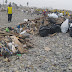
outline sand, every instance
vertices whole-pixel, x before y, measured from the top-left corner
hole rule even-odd
[[[12,18],[12,22],[10,23],[8,23],[8,16],[7,11],[3,11],[1,12],[0,10],[0,27],[10,27],[8,26],[13,27],[19,24],[24,22],[24,19],[34,19],[38,17],[40,17],[40,15],[36,15],[36,14],[32,16],[31,16],[30,12],[27,16],[27,13],[25,13],[20,10],[14,10],[13,13]]]

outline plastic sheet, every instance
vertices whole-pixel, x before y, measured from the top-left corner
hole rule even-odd
[[[63,22],[61,26],[61,29],[62,33],[66,33],[68,30],[69,26],[68,22],[69,24],[69,19],[65,19],[67,20]]]
[[[59,18],[57,17],[59,16],[54,13],[50,14],[48,14],[48,16],[54,18]]]

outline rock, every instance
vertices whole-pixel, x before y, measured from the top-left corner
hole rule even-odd
[[[62,72],[67,72],[67,69],[63,69]]]
[[[69,66],[69,69],[72,70],[72,66]]]
[[[71,55],[66,55],[65,57],[66,59],[70,59],[71,57]]]

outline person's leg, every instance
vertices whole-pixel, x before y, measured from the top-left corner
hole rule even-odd
[[[10,23],[12,19],[12,14],[10,14]]]
[[[8,23],[9,21],[9,13],[8,15]]]

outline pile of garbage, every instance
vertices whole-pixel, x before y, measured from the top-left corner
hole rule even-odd
[[[0,56],[4,56],[4,58],[14,55],[18,54],[22,54],[28,52],[28,49],[33,47],[33,45],[30,41],[31,36],[29,35],[31,34],[27,34],[26,32],[26,34],[23,32],[19,33],[21,29],[20,30],[18,25],[16,28],[11,27],[5,28],[1,28],[0,31]],[[23,33],[24,33],[24,34],[23,35]]]
[[[65,18],[63,17],[56,18],[48,17],[39,17],[41,18],[37,18],[33,20],[24,19],[24,23],[20,24],[19,25],[20,30],[21,33],[20,34],[24,33],[23,34],[27,32],[28,34],[35,35],[40,35],[42,37],[48,36],[48,34],[53,34],[57,32],[61,32],[61,28],[60,28],[62,23],[64,22]],[[22,29],[23,31],[22,33],[21,31]]]
[[[64,33],[68,32],[69,31],[71,38],[72,36],[72,23],[69,24],[69,19],[65,19],[65,17],[57,17],[59,18],[53,17],[55,18],[52,17],[53,15],[50,17],[51,16],[47,17],[43,17],[35,18],[34,20],[24,19],[24,23],[22,23],[18,25],[13,28],[14,27],[2,28],[0,30],[0,56],[4,56],[5,57],[17,54],[21,54],[26,52],[29,50],[26,50],[33,47],[33,45],[30,41],[31,34],[32,35],[40,35],[42,37],[48,36],[48,35],[61,32]]]
[[[39,28],[39,33],[41,37],[43,37],[47,36],[51,34],[58,33],[60,32],[65,33],[69,32],[69,33],[72,38],[72,18],[71,17],[67,18],[65,16],[64,17],[62,13],[57,14],[55,13],[50,14],[52,13],[48,14],[48,18],[49,17],[48,19],[47,17],[49,24],[44,26],[44,25]]]

